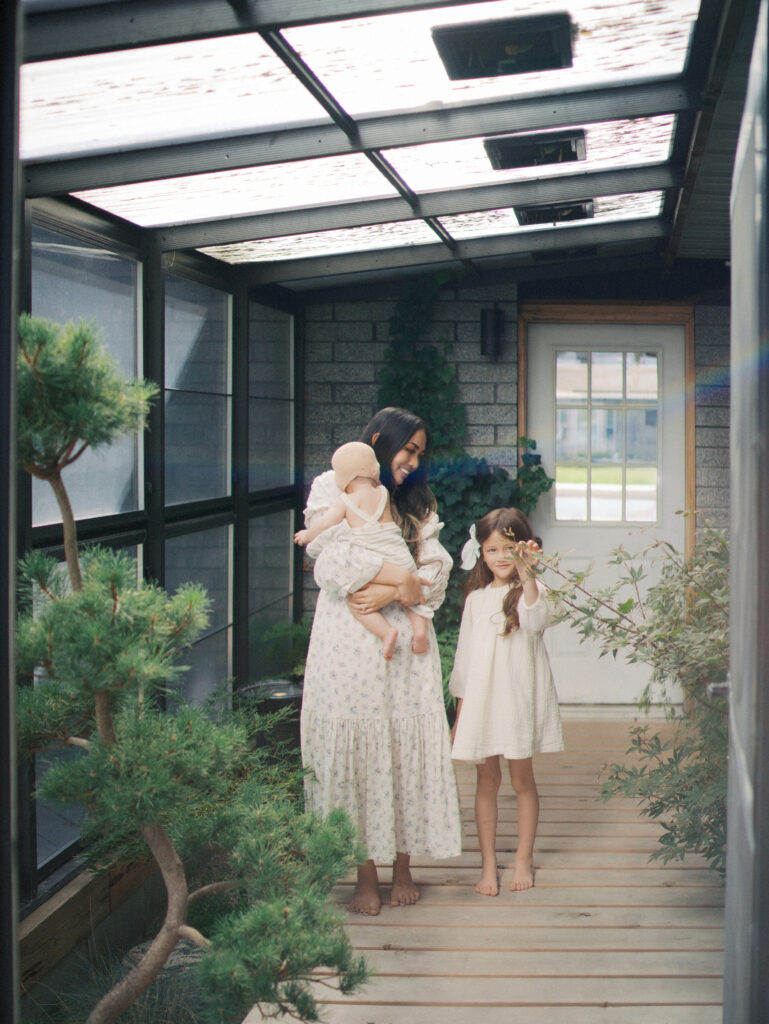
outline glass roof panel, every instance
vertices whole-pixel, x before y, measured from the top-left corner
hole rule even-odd
[[[21,157],[31,159],[104,150],[116,146],[124,147],[175,138],[200,138],[252,128],[256,130],[292,123],[329,121],[327,114],[278,59],[258,34],[246,34],[27,64],[20,69],[20,117]]]
[[[79,199],[145,227],[152,227],[269,212],[288,208],[315,207],[328,204],[397,195],[396,191],[362,153],[347,156],[331,157],[171,179],[74,193]]]
[[[407,245],[440,244],[437,236],[422,219],[362,227],[309,233],[236,244],[201,248],[200,251],[229,263],[274,261],[375,250]]]
[[[636,164],[660,162],[668,158],[675,119],[671,114],[657,117],[604,123],[586,126],[586,159],[577,163],[499,170],[492,168],[481,138],[434,143],[383,151],[387,159],[414,191],[421,192],[456,187],[465,187],[577,173],[581,171],[603,167],[615,169]]]
[[[439,218],[441,224],[457,240],[543,229],[546,225],[521,227],[512,208],[488,211]],[[594,200],[594,216],[589,220],[625,219],[658,216],[661,209],[663,193],[657,191],[651,192],[599,197]],[[588,223],[587,219],[580,223]]]
[[[287,29],[283,34],[351,115],[506,95],[521,94],[637,77],[640,69],[645,76],[682,72],[692,28],[701,0],[516,0],[492,0],[486,3],[390,15]],[[429,32],[433,26],[560,12],[567,8],[576,27],[573,68],[481,79],[450,81]]]

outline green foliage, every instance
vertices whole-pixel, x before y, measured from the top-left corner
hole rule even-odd
[[[682,710],[668,709],[673,729],[672,739],[666,740],[648,726],[632,730],[631,763],[609,766],[603,797],[619,794],[641,799],[646,815],[662,823],[664,831],[654,856],[666,862],[691,852],[704,855],[713,868],[723,873],[725,861],[728,729],[728,703],[724,698],[711,695],[707,685],[725,680],[729,664],[728,543],[723,533],[707,526],[700,530],[693,555],[687,560],[670,545],[655,539],[634,556],[621,547],[614,552],[612,562],[618,569],[614,585],[591,592],[584,573],[562,572],[557,555],[542,562],[557,578],[545,577],[571,626],[585,639],[597,641],[602,656],[623,654],[630,662],[642,662],[651,666],[651,679],[639,703],[646,708],[655,695],[665,696],[670,682],[679,683],[684,693]],[[645,594],[641,584],[653,579]]]
[[[312,625],[312,617],[308,615],[299,622],[279,621],[272,624],[256,638],[264,653],[266,671],[271,674],[276,671],[294,680],[302,680],[304,673],[307,653]]]
[[[456,698],[450,693],[448,685],[453,667],[454,658],[459,631],[457,627],[449,627],[442,629],[436,630],[436,637],[440,660],[444,703],[449,724],[453,725],[456,709]]]
[[[24,314],[19,318],[19,343],[17,367],[17,388],[19,413],[18,446],[20,464],[27,471],[44,479],[50,479],[78,458],[87,447],[98,448],[111,444],[118,437],[139,428],[158,389],[152,382],[125,379],[104,349],[100,332],[94,323],[83,321],[62,326],[51,321]]]

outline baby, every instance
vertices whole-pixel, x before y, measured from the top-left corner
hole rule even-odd
[[[353,541],[380,556],[386,561],[408,568],[412,572],[416,572],[416,565],[397,524],[393,521],[388,490],[379,482],[379,467],[373,447],[361,442],[351,442],[343,445],[334,452],[331,462],[336,484],[342,493],[310,527],[297,532],[293,540],[304,547],[324,531],[346,520],[351,530]],[[389,660],[393,657],[398,637],[398,630],[392,626],[381,612],[361,613],[351,606],[350,610],[362,625],[382,640],[384,659]],[[422,605],[407,608],[412,627],[412,651],[417,654],[424,654],[428,648],[426,619],[432,618],[432,610]]]

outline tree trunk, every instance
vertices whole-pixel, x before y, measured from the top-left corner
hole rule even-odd
[[[82,577],[78,553],[77,534],[74,516],[69,498],[60,475],[57,472],[56,476],[48,477],[48,481],[54,492],[61,513],[66,561],[70,582],[73,590],[78,591],[82,589]]]
[[[149,986],[161,970],[180,939],[180,927],[185,923],[187,907],[188,893],[186,878],[181,860],[165,831],[159,826],[146,826],[141,830],[161,871],[166,886],[168,898],[167,912],[163,925],[147,952],[138,964],[98,1002],[87,1019],[86,1024],[112,1024]]]

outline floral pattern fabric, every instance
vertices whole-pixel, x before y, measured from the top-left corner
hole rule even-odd
[[[411,626],[405,609],[396,601],[382,610],[399,631],[399,639],[391,662],[383,659],[381,642],[352,617],[345,597],[375,577],[383,559],[350,541],[345,523],[322,533],[307,549],[316,560],[315,577],[320,587],[306,665],[301,723],[303,764],[312,770],[305,789],[307,808],[323,816],[338,806],[349,812],[371,859],[392,862],[397,852],[447,858],[461,853],[461,828],[449,733],[443,704],[440,663],[432,624],[428,625],[429,651],[419,656],[411,651]],[[423,590],[426,604],[435,609],[442,602],[452,560],[437,540],[441,525],[433,514],[423,524],[419,575],[430,582]],[[339,494],[330,471],[314,480],[305,514],[307,524]]]

